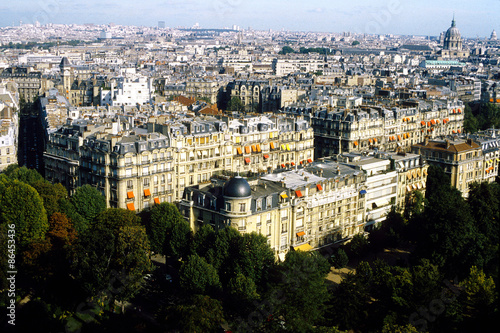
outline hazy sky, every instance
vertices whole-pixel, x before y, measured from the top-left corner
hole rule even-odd
[[[463,37],[489,37],[493,28],[500,33],[500,0],[459,1],[455,0],[361,0],[343,1],[333,0],[139,0],[12,0],[0,5],[0,26],[18,25],[20,20],[26,23],[38,21],[42,24],[51,23],[89,23],[104,24],[112,22],[117,24],[132,25],[155,26],[159,20],[165,21],[167,27],[189,27],[198,22],[201,27],[214,28],[230,27],[236,25],[244,28],[305,31],[341,32],[345,31],[387,34],[437,35],[449,27],[454,13],[457,24]]]

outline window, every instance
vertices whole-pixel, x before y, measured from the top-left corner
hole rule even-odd
[[[133,182],[132,180],[128,180],[127,183],[127,189],[132,189],[133,187]]]
[[[231,203],[227,202],[226,205],[226,211],[231,211]]]
[[[299,228],[303,226],[303,219],[301,218],[302,219],[297,219],[296,222],[296,228]]]
[[[126,177],[131,177],[132,175],[132,168],[128,168],[127,170],[126,168]]]
[[[262,199],[260,198],[256,200],[256,209],[258,210],[262,210]]]
[[[246,204],[244,203],[240,203],[239,206],[239,211],[241,212],[245,212],[246,210]]]
[[[144,187],[149,187],[149,178],[144,178],[143,181]]]

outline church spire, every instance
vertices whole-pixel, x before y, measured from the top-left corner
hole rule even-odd
[[[456,25],[454,15],[455,15],[453,12],[453,17],[451,27],[455,27]]]

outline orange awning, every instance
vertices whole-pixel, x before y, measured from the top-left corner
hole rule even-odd
[[[372,143],[372,139],[370,139],[368,140],[371,145]]]
[[[257,152],[261,152],[261,149],[260,144],[257,144],[256,146]]]
[[[271,149],[275,149],[275,145],[274,142],[271,142],[270,145]]]
[[[452,109],[452,112],[455,113],[456,113],[455,109]]]
[[[281,164],[281,167],[284,168],[285,168],[285,164]]]
[[[270,158],[269,157],[269,155],[265,154],[262,156],[266,159]]]
[[[252,152],[257,152],[256,146],[255,145],[251,145]]]
[[[134,203],[127,203],[127,209],[133,211],[135,211],[135,208]]]
[[[451,132],[454,134],[456,134],[456,131],[454,130]]]
[[[397,135],[398,140],[401,141],[402,139],[400,135]]]
[[[127,198],[129,199],[134,198],[134,194],[133,191],[129,191],[128,193],[127,191]]]
[[[373,140],[376,144],[377,142],[377,138],[374,138]]]
[[[251,153],[251,149],[250,146],[245,146],[245,151],[248,155],[249,154]]]
[[[354,145],[357,146],[358,144],[358,142],[356,141],[354,141]]]
[[[246,164],[250,164],[251,161],[250,158],[246,158],[244,159]]]
[[[307,159],[308,164],[309,163],[312,163],[312,159]]]
[[[457,109],[459,114],[460,112],[461,114],[461,109],[460,108]]]
[[[425,124],[425,121],[421,121],[421,125],[424,126],[425,126],[426,122]]]
[[[431,126],[431,122],[429,122],[431,121],[427,122],[427,126]]]
[[[430,121],[432,125],[435,125],[436,123],[437,122],[433,119]]]
[[[297,237],[301,237],[305,235],[305,232],[303,231],[296,233]]]
[[[290,163],[292,164],[290,165],[295,166],[295,163],[293,162]]]
[[[151,195],[150,190],[149,189],[145,189],[144,192],[144,194],[146,197]]]
[[[237,153],[240,155],[242,155],[242,151],[241,147],[237,147]]]
[[[156,204],[160,204],[160,202],[159,198],[154,198],[155,205]]]
[[[301,197],[303,196],[300,190],[296,190],[295,192],[296,196],[300,198]]]
[[[321,184],[317,184],[317,189],[320,191],[324,190],[323,189]]]
[[[457,133],[461,133],[461,130],[460,129],[456,130],[459,132]]]

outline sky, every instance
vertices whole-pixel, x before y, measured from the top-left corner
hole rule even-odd
[[[426,35],[437,36],[448,28],[454,15],[458,27],[463,37],[489,37],[494,28],[500,34],[500,0],[459,1],[455,0],[355,0],[349,1],[339,0],[192,0],[16,0],[0,3],[0,26],[10,26],[37,21],[41,23],[78,24],[88,23],[103,24],[113,23],[123,25],[156,26],[159,21],[164,21],[167,27],[190,27],[197,23],[203,28],[221,28],[236,25],[244,29],[251,27],[258,30],[276,30],[330,32],[337,33],[348,31],[359,33],[382,34]]]

